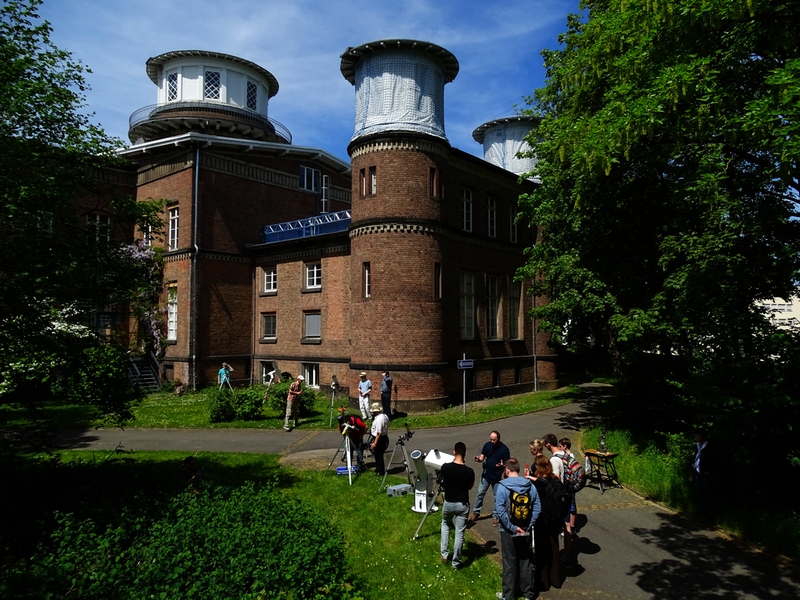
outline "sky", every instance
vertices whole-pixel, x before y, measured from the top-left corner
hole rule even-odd
[[[567,13],[578,12],[579,0],[416,0],[367,2],[352,0],[148,0],[45,0],[39,12],[53,27],[52,40],[56,46],[71,53],[93,71],[86,76],[92,89],[86,93],[88,110],[107,133],[128,143],[128,119],[135,110],[157,102],[157,88],[146,75],[145,64],[149,57],[176,50],[205,50],[229,54],[255,62],[272,73],[279,80],[279,93],[269,101],[269,116],[289,128],[295,145],[320,148],[349,163],[346,149],[354,131],[355,89],[340,73],[340,56],[347,48],[382,39],[412,39],[434,43],[454,53],[461,67],[455,80],[445,86],[445,131],[452,146],[481,157],[483,148],[471,138],[473,129],[488,121],[513,115],[516,107],[525,106],[524,98],[543,85],[545,75],[541,49],[558,49],[558,34],[566,30]]]

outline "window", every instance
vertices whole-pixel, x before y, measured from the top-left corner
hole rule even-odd
[[[495,199],[489,197],[488,201],[487,218],[487,223],[488,233],[489,237],[496,237],[496,204]]]
[[[167,77],[167,101],[174,101],[178,99],[178,73],[170,73]]]
[[[221,85],[221,77],[220,72],[214,71],[205,71],[204,90],[204,98],[209,99],[220,99]]]
[[[276,340],[276,313],[267,313],[262,315],[262,339],[269,340]]]
[[[280,382],[281,376],[280,372],[278,371],[277,364],[273,361],[260,361],[260,370],[261,382],[265,384]]]
[[[303,339],[306,340],[318,341],[321,337],[321,315],[320,311],[310,311],[304,313],[304,324]]]
[[[178,310],[177,285],[169,285],[167,292],[167,340],[172,341],[177,340],[177,320]]]
[[[248,80],[246,87],[246,105],[248,109],[255,111],[257,110],[258,88],[256,84]]]
[[[179,208],[177,207],[169,209],[168,249],[170,251],[177,250],[178,246],[179,218]]]
[[[319,363],[302,363],[301,366],[302,373],[305,378],[305,384],[312,387],[319,388]]]
[[[513,244],[517,242],[517,225],[516,221],[517,213],[517,208],[515,204],[510,207],[510,240]]]
[[[319,192],[321,187],[321,173],[319,170],[307,167],[301,165],[299,172],[299,188],[315,192]]]
[[[472,232],[472,191],[467,189],[463,189],[462,196],[462,229],[468,232]]]
[[[429,173],[429,195],[432,197],[439,197],[439,174],[438,169],[431,167]]]
[[[375,195],[377,192],[377,172],[375,166],[371,166],[369,169],[369,190],[371,195]]]
[[[305,289],[320,289],[322,284],[321,273],[321,262],[317,262],[313,263],[305,264],[306,277],[305,278]]]
[[[371,298],[371,271],[369,262],[365,262],[363,265],[363,276],[362,280],[363,296],[365,298]]]
[[[152,226],[148,225],[145,229],[141,230],[142,236],[142,246],[145,248],[150,248],[152,244]]]
[[[509,287],[509,335],[510,339],[520,339],[519,315],[520,311],[522,282],[516,281],[511,281]]]
[[[461,339],[474,339],[475,335],[474,324],[474,273],[462,272],[460,275],[460,327]]]
[[[361,169],[359,173],[360,177],[360,194],[362,197],[377,194],[377,174],[376,167],[372,166],[367,169]]]
[[[108,215],[90,214],[87,217],[87,230],[90,241],[108,243],[110,240],[110,227],[111,219]]]
[[[487,275],[486,278],[486,335],[487,339],[498,339],[498,334],[499,299],[498,288],[498,278],[493,275]]]
[[[266,293],[273,293],[277,292],[277,268],[274,266],[264,267],[264,286],[263,291]]]
[[[434,299],[442,299],[442,264],[437,261],[434,265]]]

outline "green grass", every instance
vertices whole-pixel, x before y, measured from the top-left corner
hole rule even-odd
[[[206,486],[240,486],[245,480],[261,481],[277,477],[280,487],[303,503],[322,511],[345,536],[347,566],[352,574],[355,588],[363,597],[384,599],[493,597],[500,588],[500,568],[468,532],[463,555],[470,561],[467,567],[457,572],[440,562],[438,549],[440,516],[437,512],[427,519],[417,540],[412,538],[423,517],[411,511],[412,500],[409,496],[391,498],[379,491],[380,479],[362,475],[350,486],[347,478],[328,471],[303,471],[279,466],[275,455],[194,452],[204,471],[199,493]],[[47,484],[67,493],[49,496],[43,511],[76,502],[76,509],[93,516],[93,503],[103,503],[102,493],[111,483],[122,510],[127,499],[142,494],[155,497],[165,493],[175,493],[185,485],[177,474],[177,466],[188,453],[170,452],[140,452],[120,454],[109,452],[70,451],[61,453],[62,460],[76,468],[66,468]],[[105,469],[80,469],[81,464],[107,462]],[[405,482],[404,478],[390,476],[386,484]],[[39,481],[38,473],[25,475]],[[38,521],[37,515],[27,515],[30,519]],[[6,483],[17,485],[13,478]]]

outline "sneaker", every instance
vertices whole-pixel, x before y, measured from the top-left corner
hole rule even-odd
[[[492,522],[492,526],[494,527],[498,527],[499,521],[499,519],[497,518],[493,518]]]
[[[456,571],[460,570],[463,566],[463,563],[453,563],[452,566],[453,570]]]
[[[443,563],[447,563],[448,561],[448,557],[446,556],[441,556],[440,554],[440,561]]]
[[[476,512],[473,512],[468,519],[469,522],[476,522],[480,517],[480,513]]]
[[[497,592],[496,594],[496,598],[498,598],[500,600],[504,600],[504,596],[503,596],[502,592]]]
[[[288,432],[292,430],[291,429],[289,426],[285,425],[284,424],[283,429]]]

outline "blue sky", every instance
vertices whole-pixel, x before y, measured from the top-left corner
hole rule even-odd
[[[156,87],[145,74],[146,59],[168,51],[196,49],[228,53],[253,61],[270,71],[279,80],[280,91],[270,102],[269,115],[289,128],[295,145],[319,147],[348,162],[346,149],[354,128],[354,89],[339,72],[340,55],[349,47],[387,38],[407,38],[433,42],[455,54],[461,66],[457,78],[445,87],[445,129],[451,145],[481,157],[483,148],[470,137],[473,130],[486,121],[511,115],[527,94],[543,84],[544,72],[540,50],[558,48],[558,34],[566,29],[566,14],[578,11],[579,0],[512,0],[496,2],[465,0],[417,0],[368,2],[351,0],[239,0],[235,2],[212,0],[45,0],[40,12],[54,27],[53,40],[59,48],[70,51],[92,70],[87,101],[95,119],[110,134],[127,142],[128,117],[137,109],[156,102]]]

